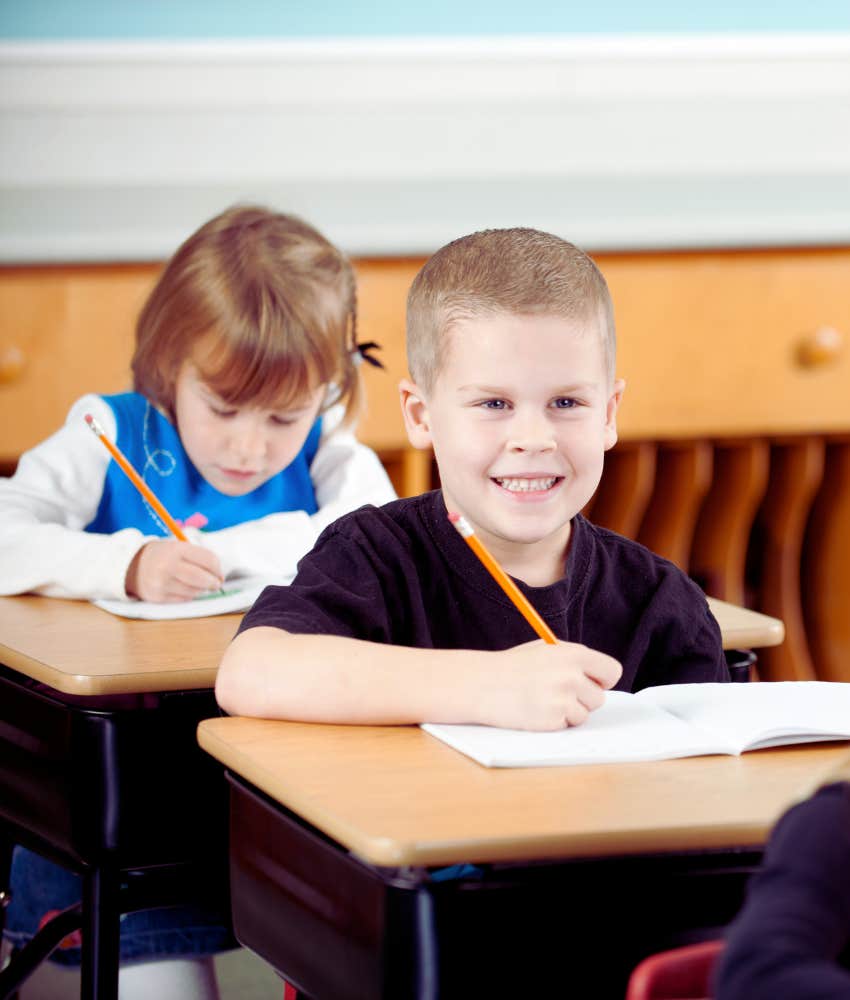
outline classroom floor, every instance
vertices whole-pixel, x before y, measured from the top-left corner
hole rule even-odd
[[[270,966],[250,951],[239,949],[217,956],[215,962],[221,1000],[281,1000],[283,993],[283,983]],[[47,961],[36,971],[19,994],[20,1000],[79,1000],[79,973],[59,967]],[[189,996],[180,1000],[193,1000]]]

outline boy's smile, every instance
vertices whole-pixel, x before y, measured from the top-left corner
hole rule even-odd
[[[512,494],[525,494],[529,496],[533,494],[537,496],[544,495],[562,481],[563,477],[555,476],[498,477],[493,477],[494,482],[503,489]]]
[[[600,481],[604,452],[616,442],[616,412],[624,384],[610,384],[605,366],[601,332],[594,323],[546,315],[518,316],[505,313],[459,320],[447,334],[447,357],[429,393],[409,383],[402,383],[403,409],[412,444],[421,447],[433,444],[447,508],[463,513],[507,571],[533,585],[547,585],[562,576],[572,517],[587,503]]]
[[[514,476],[494,476],[494,483],[510,493],[544,493],[552,488],[562,478],[559,476],[540,476],[523,478]]]

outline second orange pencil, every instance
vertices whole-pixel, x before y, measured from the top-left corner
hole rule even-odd
[[[189,540],[185,534],[147,484],[120,450],[106,435],[103,429],[96,419],[90,414],[85,414],[85,420],[91,429],[107,449],[123,471],[144,498],[156,512],[166,526],[178,540],[185,542]]]
[[[449,519],[482,563],[541,639],[550,644],[556,644],[557,638],[533,606],[509,576],[504,571],[486,547],[476,535],[468,521],[460,514],[448,512]]]

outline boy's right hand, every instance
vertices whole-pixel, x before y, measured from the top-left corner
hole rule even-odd
[[[173,539],[158,539],[147,543],[136,553],[128,568],[125,579],[125,589],[128,595],[145,601],[166,603],[191,600],[202,593],[219,589],[223,579],[219,559],[213,552],[201,546]]]
[[[556,730],[578,725],[585,721],[591,712],[604,704],[606,690],[614,687],[622,673],[621,664],[610,656],[580,644],[559,641],[555,645],[536,640],[495,654],[496,669],[492,670],[493,660],[488,663],[488,676],[484,683],[487,691],[481,723],[500,727],[531,730]]]

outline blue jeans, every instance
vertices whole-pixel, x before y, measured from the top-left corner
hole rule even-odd
[[[135,961],[187,956],[204,956],[238,947],[229,925],[229,913],[199,906],[184,905],[129,913],[121,917],[120,944],[120,961]],[[12,899],[6,913],[5,937],[16,947],[21,947],[32,938],[46,915],[72,905],[81,900],[81,880],[78,876],[22,847],[16,847],[13,854],[11,877]],[[80,965],[81,950],[78,944],[66,944],[67,940],[51,954],[51,960],[66,966]]]

